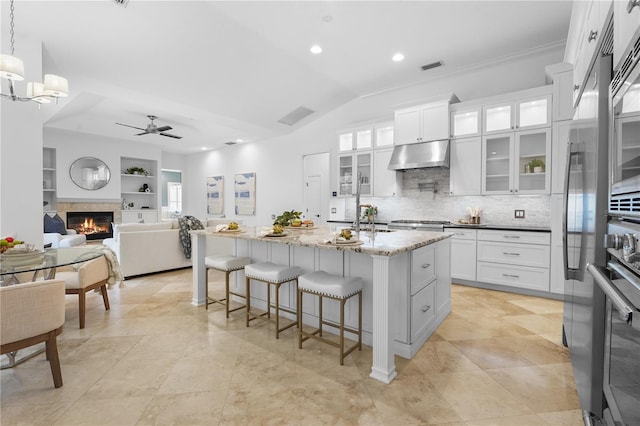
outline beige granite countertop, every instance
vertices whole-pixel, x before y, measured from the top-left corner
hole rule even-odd
[[[452,236],[452,233],[444,232],[420,232],[397,230],[390,232],[378,232],[374,234],[366,231],[354,232],[354,238],[362,242],[362,244],[332,244],[324,243],[334,228],[327,226],[322,226],[311,229],[299,228],[285,228],[285,236],[273,237],[261,237],[261,232],[267,227],[242,226],[239,232],[217,232],[210,228],[205,231],[191,231],[192,233],[225,238],[234,238],[310,247],[315,247],[332,250],[345,250],[381,256],[392,256],[434,243]]]

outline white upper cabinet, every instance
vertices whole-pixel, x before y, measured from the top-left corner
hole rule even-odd
[[[378,197],[383,197],[400,196],[402,191],[402,173],[394,170],[389,170],[388,167],[393,150],[393,147],[385,148],[373,150],[373,158],[374,162],[373,169],[373,196]]]
[[[498,103],[490,105],[486,105],[483,109],[483,126],[484,134],[496,133],[503,132],[515,129],[525,129],[550,126],[551,122],[551,95],[544,95],[516,101]]]
[[[618,70],[623,59],[623,54],[625,54],[634,36],[640,25],[640,4],[631,0],[617,0],[613,2],[615,24],[614,27],[614,42],[613,59],[614,69]]]
[[[451,115],[451,136],[455,138],[462,137],[479,136],[481,133],[481,116],[482,110],[480,106],[475,108],[463,109],[458,110],[452,108]]]
[[[482,144],[481,137],[472,137],[468,138],[452,139],[450,146],[450,195],[456,196],[467,195],[481,195],[481,159]]]
[[[415,143],[445,139],[449,139],[449,101],[442,101],[434,103],[407,108],[395,111],[395,144],[398,145]]]
[[[573,43],[577,48],[573,53],[574,57],[570,61],[574,64],[573,101],[574,105],[577,103],[584,88],[584,81],[587,76],[590,66],[596,53],[602,45],[608,22],[613,9],[612,2],[623,9],[628,4],[627,0],[622,1],[602,0],[592,0],[588,2],[575,2],[587,8],[581,22],[576,21],[575,25],[578,30],[573,34],[569,34],[570,39],[567,44]],[[614,64],[616,60],[616,46],[620,41],[618,31],[624,17],[621,12],[616,11],[614,30]],[[640,19],[636,8],[634,25],[636,29]],[[575,11],[580,9],[574,5],[574,14],[572,18],[572,29],[574,25],[573,19],[577,16]]]

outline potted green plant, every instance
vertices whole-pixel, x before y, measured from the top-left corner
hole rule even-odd
[[[284,211],[281,215],[277,216],[273,224],[276,225],[289,226],[291,225],[291,221],[295,219],[300,219],[302,212],[294,211],[296,210],[293,210],[289,211]]]
[[[129,174],[141,175],[148,176],[148,173],[144,168],[140,167],[134,166],[126,169],[126,173]]]
[[[545,165],[542,159],[532,159],[529,163],[529,165],[531,172],[536,173],[544,172],[544,169]]]
[[[363,219],[367,219],[369,222],[373,222],[377,213],[377,207],[372,205],[368,205],[363,211]]]

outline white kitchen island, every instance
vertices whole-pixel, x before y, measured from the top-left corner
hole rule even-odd
[[[451,311],[450,276],[450,233],[401,231],[371,233],[362,231],[353,236],[361,241],[362,245],[339,245],[322,243],[331,230],[328,226],[311,229],[286,228],[287,235],[282,237],[260,237],[261,228],[243,227],[241,233],[217,233],[210,231],[192,231],[193,287],[193,305],[199,306],[205,303],[205,270],[204,259],[207,253],[217,252],[216,247],[224,247],[225,254],[251,257],[254,262],[269,261],[279,264],[301,267],[305,272],[323,270],[333,274],[361,277],[364,281],[363,296],[363,342],[373,347],[373,363],[370,377],[389,384],[396,375],[394,354],[411,359]],[[307,298],[303,307],[303,322],[317,325],[317,301]],[[252,306],[266,310],[266,287],[257,285],[251,289]],[[294,285],[281,288],[280,303],[295,309],[296,295]],[[347,302],[346,322],[350,326],[357,325],[357,300]],[[337,303],[334,307],[327,302],[323,314],[328,320],[337,320]],[[244,293],[244,276],[241,270],[232,285],[238,291]]]

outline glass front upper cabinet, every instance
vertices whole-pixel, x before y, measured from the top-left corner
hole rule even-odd
[[[394,145],[394,129],[393,122],[385,125],[376,126],[375,131],[375,147],[386,147]]]
[[[513,133],[491,136],[484,136],[483,141],[482,152],[484,163],[482,193],[505,194],[512,193],[512,165]]]
[[[504,132],[505,131],[519,129],[527,129],[550,126],[551,122],[551,95],[546,95],[513,102],[505,102],[500,104],[488,105],[483,108],[484,122],[484,133]]]
[[[451,112],[451,137],[467,137],[480,135],[481,131],[480,121],[481,111],[480,107],[475,109],[455,111]]]
[[[350,151],[354,150],[371,149],[373,145],[373,133],[372,129],[369,128],[363,129],[341,132],[339,135],[339,151],[342,152]]]

